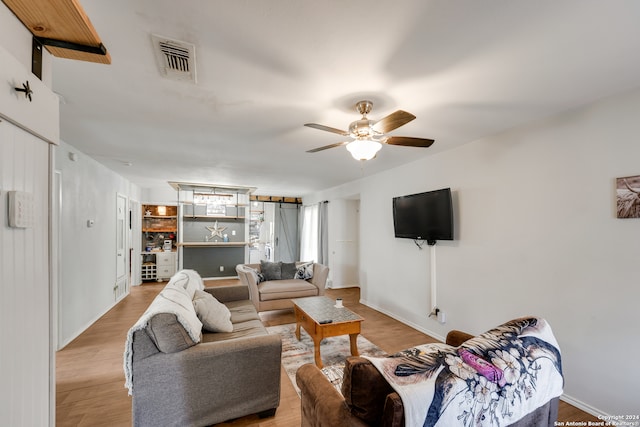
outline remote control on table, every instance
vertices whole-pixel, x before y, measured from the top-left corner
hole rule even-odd
[[[329,319],[327,320],[323,320],[318,323],[320,324],[328,324],[333,322],[333,320]]]

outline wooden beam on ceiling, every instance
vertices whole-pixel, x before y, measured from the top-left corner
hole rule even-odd
[[[90,20],[77,0],[1,0],[6,5],[35,37],[55,40],[93,47],[99,49],[103,46],[100,38]],[[93,53],[46,45],[46,49],[53,55],[57,57],[106,64],[111,64],[111,58],[108,52],[104,54]]]

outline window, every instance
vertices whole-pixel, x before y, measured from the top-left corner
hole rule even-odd
[[[301,261],[318,261],[318,204],[303,207],[303,218],[301,242]]]

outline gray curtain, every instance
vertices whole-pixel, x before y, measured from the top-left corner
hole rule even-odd
[[[318,204],[318,248],[317,255],[318,253],[318,258],[317,262],[326,266],[328,262],[328,201],[323,201]]]

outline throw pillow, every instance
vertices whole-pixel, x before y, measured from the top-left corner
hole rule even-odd
[[[295,263],[282,263],[281,268],[281,279],[294,279],[295,276],[297,272],[297,268]]]
[[[271,262],[261,261],[261,271],[264,276],[264,281],[275,280],[281,280],[281,270],[282,262]]]
[[[297,279],[307,280],[313,278],[313,262],[308,262],[303,264],[298,267],[294,278]]]
[[[232,332],[233,328],[230,318],[231,318],[231,314],[228,308],[217,300],[214,296],[207,292],[200,290],[196,290],[194,295],[193,304],[198,318],[202,323],[205,330],[212,332]]]
[[[246,267],[246,272],[254,276],[256,283],[260,283],[266,280],[262,272],[260,272],[256,269],[250,267]]]

